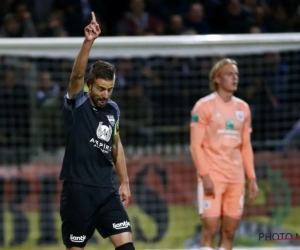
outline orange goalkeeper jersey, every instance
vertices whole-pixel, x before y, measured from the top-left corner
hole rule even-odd
[[[245,183],[245,171],[249,180],[255,178],[253,155],[250,136],[251,132],[251,116],[249,106],[243,101],[233,96],[231,101],[227,103],[222,100],[217,93],[213,93],[197,101],[191,113],[191,151],[192,157],[197,169],[199,176],[203,176],[209,174],[211,178],[218,181],[234,183]]]

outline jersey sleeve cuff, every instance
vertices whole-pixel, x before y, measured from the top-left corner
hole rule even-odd
[[[68,93],[68,91],[66,94],[64,98],[64,105],[66,109],[71,110],[72,110],[79,107],[80,105],[84,103],[87,98],[85,94],[83,89],[78,93],[72,98],[71,99]]]

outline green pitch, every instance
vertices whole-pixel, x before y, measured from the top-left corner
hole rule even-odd
[[[184,241],[194,235],[194,231],[199,222],[196,207],[171,206],[169,215],[170,224],[165,238],[160,242],[155,244],[147,243],[135,242],[136,249],[161,249],[166,248],[173,249],[183,248]],[[39,236],[38,227],[38,213],[29,213],[28,217],[30,221],[30,231],[29,240],[22,246],[0,248],[0,249],[15,250],[53,250],[64,249],[64,247],[60,240],[60,245],[50,246],[37,246],[36,243]],[[134,216],[139,218],[141,226],[148,238],[154,235],[156,231],[156,224],[136,207],[133,206],[128,208],[128,210],[130,217]],[[299,208],[293,208],[290,215],[286,218],[282,227],[288,230],[295,232],[300,233],[300,225]],[[98,236],[99,244],[95,245],[88,244],[86,248],[88,250],[105,250],[114,249],[109,240],[105,240]],[[9,242],[12,237],[11,217],[8,212],[5,217],[5,226],[6,242]],[[60,219],[57,213],[57,238],[61,240],[60,231]],[[240,244],[247,244],[252,245],[254,241],[246,238],[238,240]],[[270,220],[265,217],[252,218],[253,221],[268,222]]]

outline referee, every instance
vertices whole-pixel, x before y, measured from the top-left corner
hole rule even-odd
[[[124,153],[119,134],[119,123],[120,111],[116,103],[109,99],[114,87],[115,75],[115,69],[113,65],[103,61],[98,61],[91,66],[87,81],[89,89],[88,93],[84,93],[84,76],[91,48],[95,39],[100,35],[101,30],[92,11],[92,19],[90,24],[84,29],[85,37],[83,44],[74,64],[67,93],[64,100],[64,116],[66,139],[66,148],[60,178],[63,182],[60,204],[60,213],[62,221],[62,232],[63,242],[68,250],[82,250],[96,229],[104,239],[109,237],[117,250],[135,250],[132,239],[130,220],[124,207],[128,204],[130,196],[129,184]],[[112,171],[114,166],[116,167],[121,184],[118,192],[114,187]]]

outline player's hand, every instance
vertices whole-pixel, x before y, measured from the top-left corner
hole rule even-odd
[[[101,33],[101,30],[99,25],[96,20],[96,18],[94,12],[92,12],[91,15],[92,15],[92,19],[89,25],[85,27],[84,31],[85,33],[85,39],[88,41],[92,41],[96,39]]]
[[[202,179],[204,191],[204,194],[208,196],[212,196],[213,198],[215,197],[214,188],[213,182],[211,180],[209,176],[210,175],[205,175],[207,176],[203,176]]]
[[[119,190],[119,192],[120,198],[124,206],[126,206],[129,202],[131,194],[130,191],[129,183],[121,183]]]
[[[251,180],[249,181],[248,190],[249,198],[252,203],[257,197],[259,189],[258,188],[256,180],[254,179],[255,180]]]

